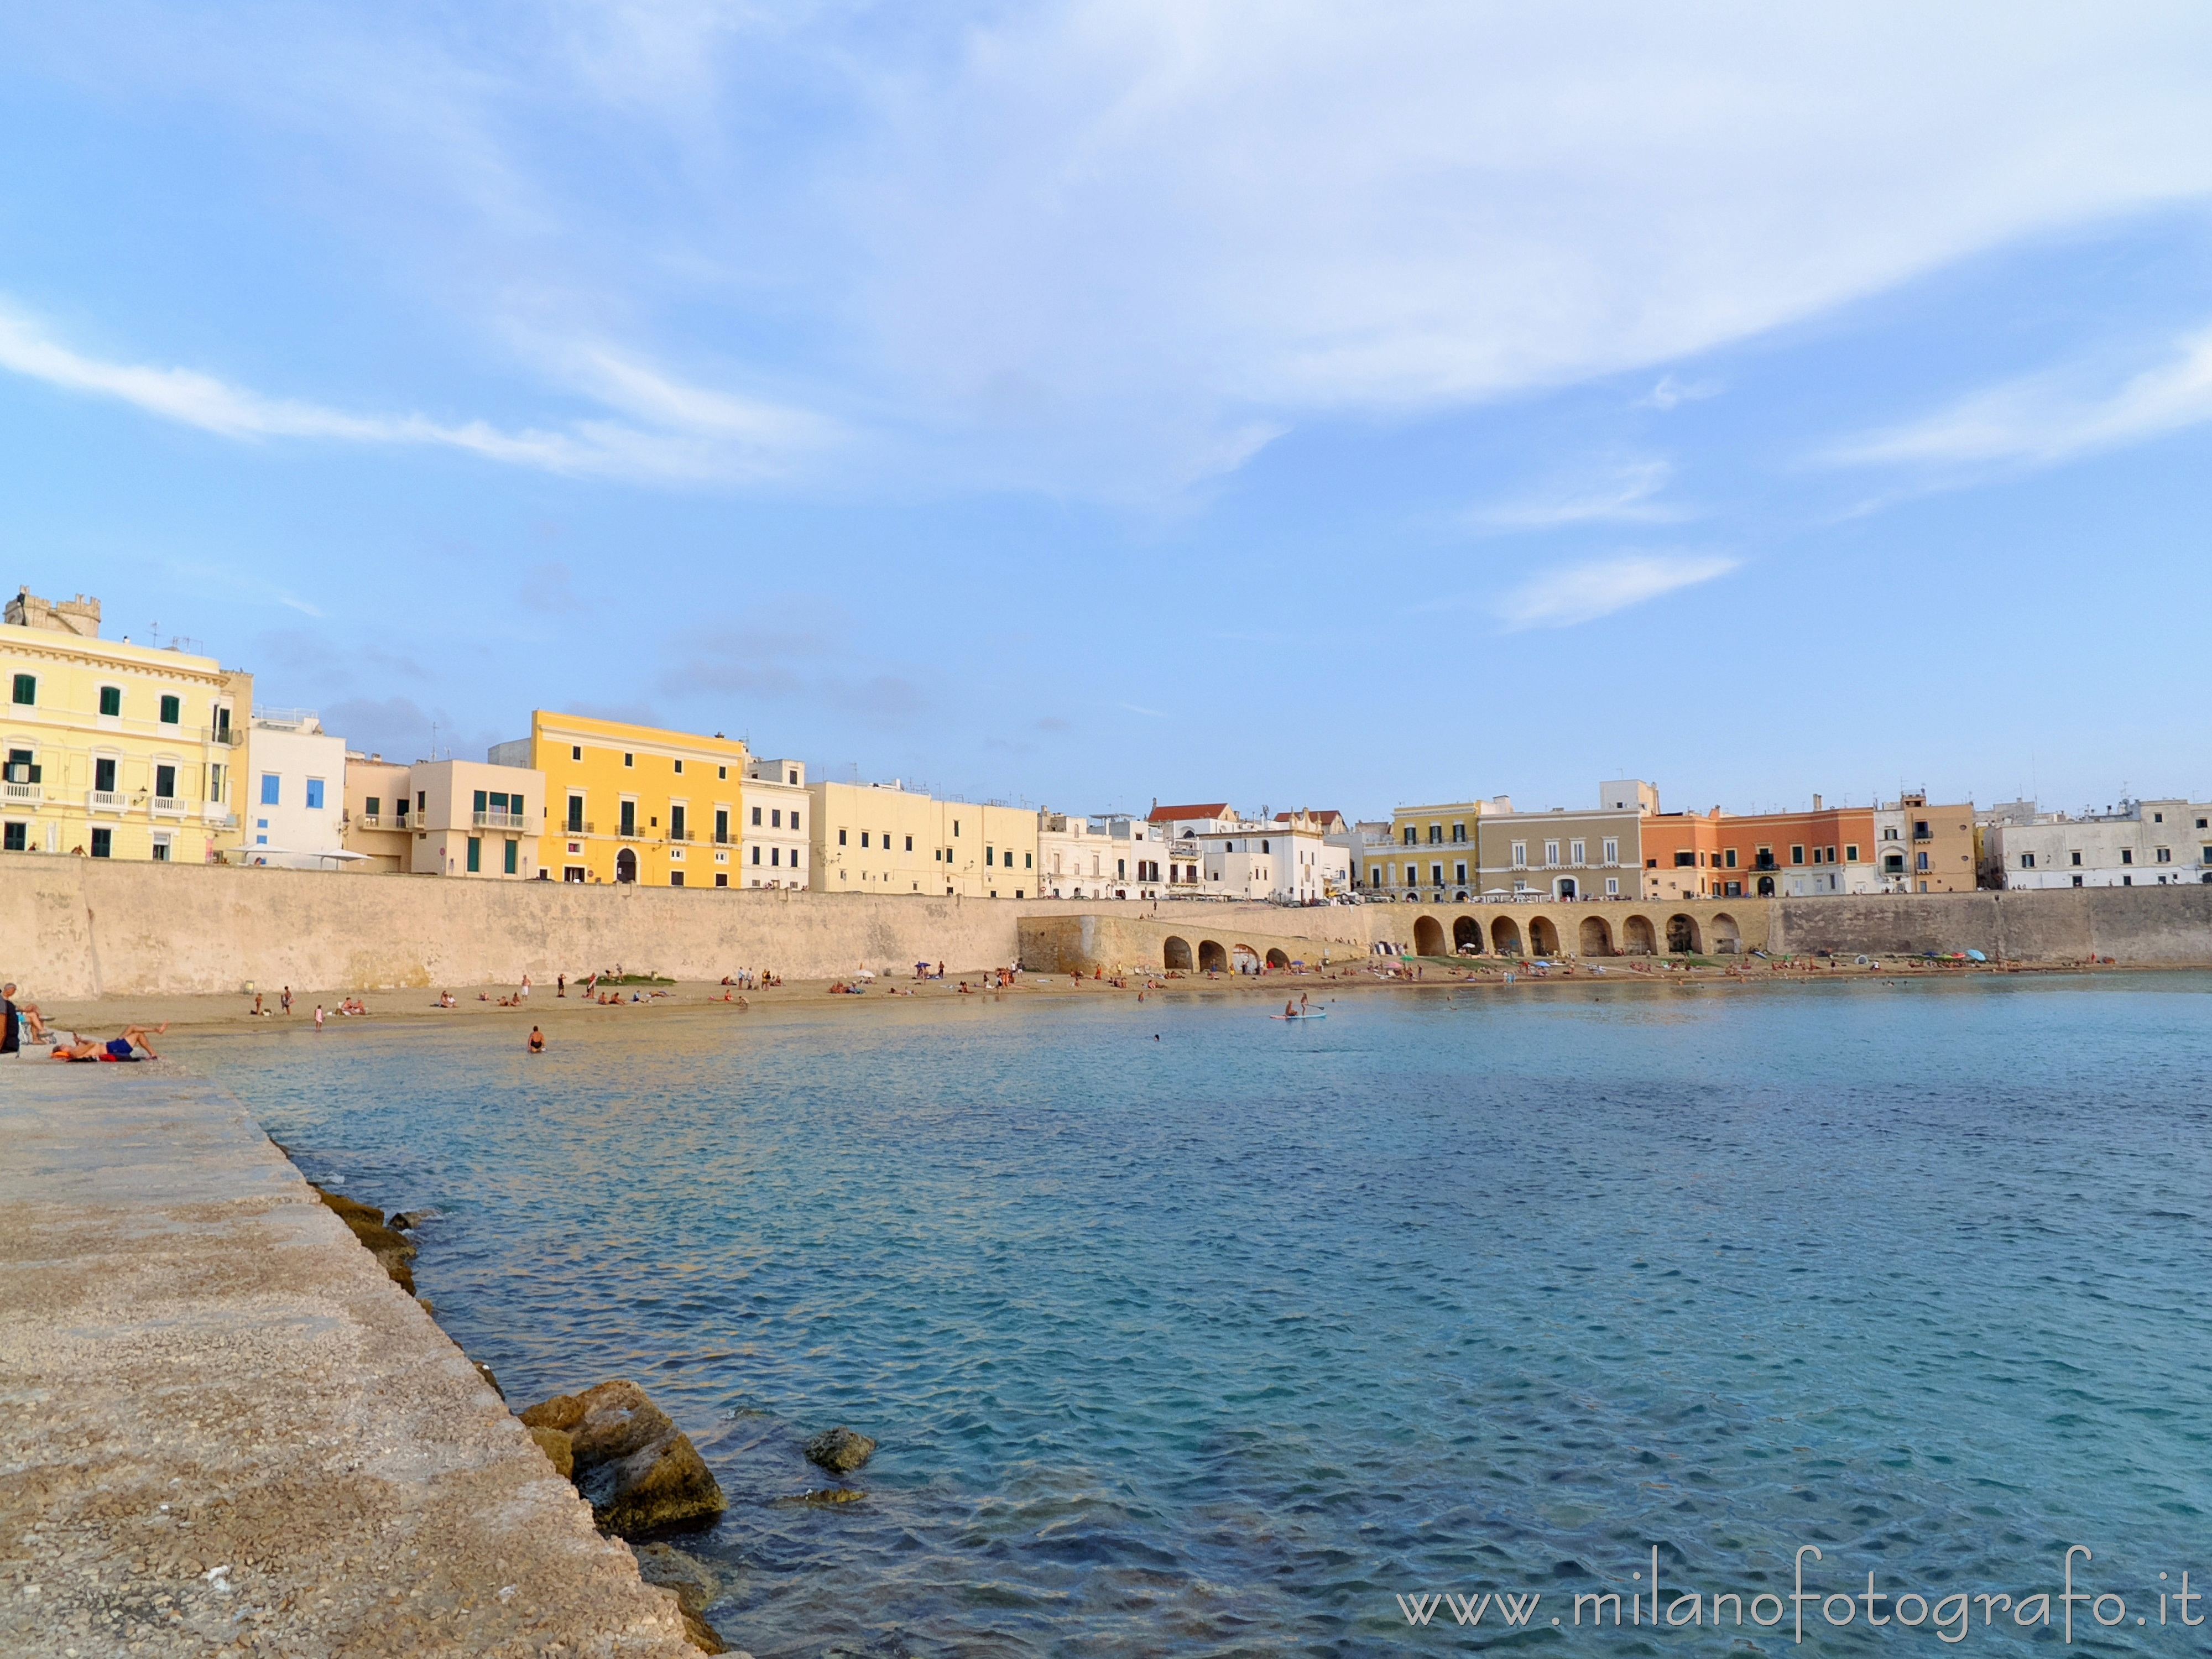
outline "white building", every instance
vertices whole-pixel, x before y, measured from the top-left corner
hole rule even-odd
[[[346,748],[343,738],[325,733],[314,710],[257,708],[250,714],[241,811],[245,820],[240,859],[252,866],[331,869],[362,857],[346,849],[344,839]]]
[[[811,874],[805,866],[808,837],[804,821],[811,808],[804,763],[796,760],[755,757],[745,763],[738,855],[743,879],[732,884],[771,888],[806,888]]]
[[[1187,832],[1170,849],[1196,847],[1200,896],[1241,900],[1299,903],[1323,902],[1349,889],[1352,852],[1343,842],[1329,841],[1323,823],[1341,824],[1340,816],[1298,813],[1285,817],[1221,821],[1208,833]]]
[[[2100,812],[2040,813],[2033,801],[2009,802],[1980,815],[1984,881],[2014,890],[2061,888],[2212,884],[2212,806],[2171,799],[2124,800]]]
[[[1047,808],[1038,812],[1037,896],[1085,899],[1126,895],[1133,850],[1126,818],[1121,836],[1113,835],[1114,820],[1056,813]]]

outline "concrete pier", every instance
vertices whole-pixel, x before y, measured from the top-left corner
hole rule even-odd
[[[690,1659],[672,1593],[641,1584],[629,1548],[596,1533],[586,1509],[448,1338],[362,1249],[232,1097],[167,1063],[100,1066],[0,1059],[0,1653],[72,1659],[111,1655],[503,1655]]]

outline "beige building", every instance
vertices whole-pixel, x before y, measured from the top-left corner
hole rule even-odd
[[[1480,894],[1565,901],[1644,897],[1644,894],[1642,832],[1644,817],[1657,811],[1656,790],[1642,784],[1631,805],[1606,805],[1594,811],[1553,810],[1545,812],[1505,813],[1485,817],[1480,829]]]
[[[1930,805],[1924,792],[1905,793],[1898,800],[1882,804],[1873,812],[1877,878],[1885,892],[1947,892],[1974,890],[1979,884],[1981,859],[1975,826],[1976,811],[1971,803]]]
[[[417,763],[409,769],[413,828],[410,868],[413,873],[503,879],[535,879],[540,875],[539,840],[544,830],[545,779],[542,771],[509,765],[454,760]]]
[[[362,862],[351,867],[370,873],[396,873],[411,870],[413,860],[413,792],[408,765],[386,762],[380,755],[349,750],[346,755],[343,838],[346,850],[362,854]]]
[[[1016,898],[1037,896],[1038,817],[1031,810],[939,799],[895,781],[884,784],[817,782],[809,785],[811,885],[817,891]]]
[[[752,887],[805,888],[808,885],[808,843],[805,826],[812,811],[804,763],[792,759],[768,759],[754,757],[745,763],[741,798],[743,810],[738,851],[743,878],[733,884]]]
[[[239,774],[252,708],[252,677],[195,653],[100,640],[100,601],[82,597],[52,604],[24,591],[8,602],[0,628],[0,679],[9,699],[0,708],[0,850],[158,861],[215,862],[238,846],[243,779]]]

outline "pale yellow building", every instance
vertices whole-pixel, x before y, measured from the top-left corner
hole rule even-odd
[[[938,799],[895,782],[885,784],[815,782],[809,786],[814,825],[809,835],[815,891],[1017,898],[1036,897],[1039,890],[1037,814],[1031,810]]]
[[[550,878],[574,883],[629,882],[674,887],[728,887],[744,884],[736,871],[747,750],[744,742],[538,709],[532,714],[531,736],[495,746],[489,759],[499,765],[533,769],[544,775],[544,829],[536,862]]]
[[[83,598],[52,604],[22,591],[7,604],[0,631],[0,680],[8,699],[0,708],[0,850],[146,860],[215,862],[239,845],[240,769],[251,711],[252,677],[195,653],[99,639],[100,601]]]

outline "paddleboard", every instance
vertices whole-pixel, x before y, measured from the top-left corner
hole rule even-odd
[[[1278,1021],[1293,1020],[1301,1018],[1312,1019],[1326,1018],[1328,1016],[1326,1011],[1312,1011],[1301,1014],[1275,1014],[1268,1017]]]

